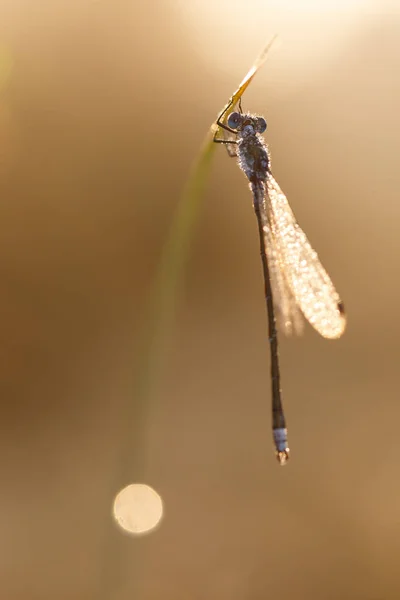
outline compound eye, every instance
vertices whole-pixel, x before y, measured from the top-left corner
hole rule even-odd
[[[232,129],[237,129],[240,124],[242,119],[240,114],[236,112],[234,112],[229,115],[227,123],[228,127]]]
[[[256,126],[256,130],[258,133],[262,133],[266,130],[267,126],[266,120],[262,117],[260,117],[257,119]]]

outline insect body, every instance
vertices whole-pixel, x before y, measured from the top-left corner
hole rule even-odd
[[[261,134],[266,130],[267,125],[264,117],[232,111],[225,124],[223,117],[229,109],[229,105],[216,122],[224,130],[225,138],[219,139],[215,133],[214,142],[226,144],[230,156],[237,156],[239,166],[248,179],[253,198],[253,204],[258,224],[265,293],[268,315],[269,339],[271,356],[272,412],[273,435],[279,464],[285,464],[289,457],[286,426],[281,397],[277,331],[277,326],[286,333],[299,332],[303,329],[303,315],[321,335],[327,338],[339,338],[345,329],[344,307],[329,277],[296,220],[285,196],[271,173],[268,148]]]

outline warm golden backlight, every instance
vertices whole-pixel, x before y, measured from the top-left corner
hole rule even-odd
[[[346,45],[349,37],[364,26],[363,19],[368,19],[379,4],[377,0],[267,0],[252,0],[246,5],[240,0],[222,0],[213,3],[196,0],[187,1],[179,0],[177,6],[186,28],[190,30],[190,44],[212,69],[220,71],[220,78],[227,74],[227,82],[248,68],[249,56],[255,56],[273,34],[277,34],[279,43],[275,45],[270,57],[271,63],[263,75],[264,81],[268,80],[268,72],[275,68],[287,87],[289,79],[293,87],[302,86],[307,72],[326,66],[326,61],[339,54]]]
[[[121,490],[115,498],[113,509],[114,518],[122,529],[131,534],[138,535],[149,532],[157,526],[161,519],[163,514],[163,506],[161,498],[157,492],[149,486],[144,484],[131,484]]]

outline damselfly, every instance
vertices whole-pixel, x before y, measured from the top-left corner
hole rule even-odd
[[[281,397],[277,328],[288,334],[302,332],[303,315],[322,336],[333,339],[342,336],[346,324],[344,306],[329,277],[297,222],[286,198],[272,174],[268,148],[261,134],[266,130],[267,124],[263,117],[250,114],[243,114],[240,99],[238,103],[238,112],[234,111],[226,118],[228,111],[234,109],[233,99],[218,117],[217,125],[223,129],[224,137],[218,138],[218,129],[214,136],[214,142],[226,144],[229,155],[237,157],[238,163],[248,180],[253,197],[253,204],[258,224],[268,321],[271,362],[272,404],[272,426],[277,458],[282,466],[289,459],[286,424]]]

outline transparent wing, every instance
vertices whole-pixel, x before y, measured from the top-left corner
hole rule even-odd
[[[302,314],[297,304],[293,294],[285,278],[282,263],[277,249],[275,237],[272,233],[271,227],[265,211],[263,219],[263,224],[264,236],[268,265],[273,296],[274,307],[278,329],[288,335],[294,333],[299,335],[303,332],[304,322]]]
[[[291,293],[285,296],[291,298],[289,304],[294,302],[313,327],[323,336],[327,338],[337,338],[341,336],[345,328],[346,321],[344,316],[343,305],[328,275],[318,259],[318,255],[312,248],[305,234],[299,226],[285,196],[273,176],[269,174],[267,180],[267,193],[266,210],[270,233],[272,240],[268,242],[275,253],[275,258],[272,262],[280,267],[279,277],[285,281],[274,285],[278,288],[285,289],[285,284]]]

